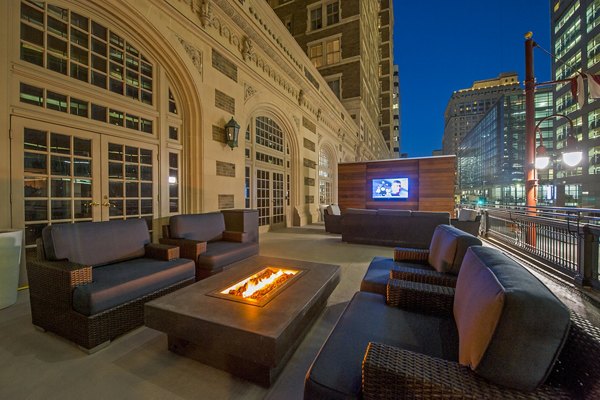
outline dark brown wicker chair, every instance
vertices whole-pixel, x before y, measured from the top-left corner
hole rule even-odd
[[[457,363],[379,343],[369,343],[363,363],[363,381],[362,394],[364,399],[436,398],[447,399],[600,399],[600,329],[576,313],[571,313],[571,327],[566,341],[552,371],[544,384],[536,390],[528,393],[495,385],[478,376],[468,368]],[[452,313],[453,288],[430,285],[417,282],[390,280],[388,291],[388,304],[406,309],[435,314]]]
[[[42,238],[37,241],[37,259],[28,260],[27,267],[32,318],[33,324],[41,330],[55,333],[76,343],[86,352],[92,353],[106,346],[112,339],[144,324],[144,303],[178,289],[194,282],[194,264],[187,260],[179,259],[179,249],[175,246],[150,244],[145,221],[141,220],[56,225],[63,230],[73,231],[70,237],[63,236],[61,240],[63,246],[80,244],[90,242],[97,244],[102,241],[119,240],[119,232],[124,235],[131,234],[130,226],[134,225],[134,231],[146,230],[145,238],[142,231],[139,257],[103,266],[93,266],[89,252],[72,252],[67,258],[62,254],[57,254]],[[128,300],[96,313],[89,315],[76,310],[74,293],[91,285],[99,284],[98,280],[110,280],[110,271],[115,271],[119,264],[123,264],[124,269],[137,270],[136,280],[127,283],[126,278],[120,277],[119,298]],[[148,278],[145,271],[141,271],[145,265],[157,273],[152,283],[144,285]],[[144,294],[132,297],[122,292],[124,288]],[[53,241],[50,225],[47,230],[46,241]],[[105,258],[110,252],[103,249],[101,256]],[[106,295],[102,294],[102,301],[106,301]],[[167,272],[172,267],[173,273]],[[69,258],[78,260],[73,262]]]

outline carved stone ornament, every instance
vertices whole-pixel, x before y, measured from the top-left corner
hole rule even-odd
[[[252,86],[245,83],[244,84],[244,100],[245,102],[255,94],[257,93],[257,90],[252,87]]]
[[[294,122],[296,123],[297,129],[301,129],[300,128],[301,119],[298,116],[294,115],[293,116]]]
[[[203,0],[202,3],[200,11],[200,20],[203,28],[211,24],[212,22],[213,17],[212,12],[212,4],[210,0]]]
[[[243,42],[242,54],[244,61],[248,61],[251,60],[252,56],[254,53],[253,47],[253,43],[251,39],[247,37],[244,37]]]
[[[298,104],[301,105],[303,104],[304,96],[304,92],[302,88],[298,93]]]
[[[201,51],[196,48],[182,38],[178,36],[177,37],[181,44],[199,73],[202,75],[203,73],[203,66],[202,55]]]

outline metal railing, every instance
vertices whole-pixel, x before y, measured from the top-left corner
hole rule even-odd
[[[481,228],[483,236],[498,243],[516,253],[526,257],[538,266],[559,277],[581,286],[591,286],[600,290],[599,272],[600,268],[599,254],[600,222],[600,209],[543,207],[529,208],[525,207],[499,207],[484,209]]]

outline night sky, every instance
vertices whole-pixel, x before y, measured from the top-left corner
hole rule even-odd
[[[466,0],[454,1],[438,0],[428,1],[394,0],[394,56],[400,72],[402,123],[401,151],[411,157],[430,156],[433,149],[441,149],[444,126],[444,110],[454,90],[471,87],[474,81],[496,77],[501,72],[517,72],[520,82],[524,81],[524,34],[528,31],[534,32],[534,41],[550,52],[550,8],[548,0]],[[534,71],[538,82],[550,80],[551,76],[551,57],[539,49],[534,49]]]

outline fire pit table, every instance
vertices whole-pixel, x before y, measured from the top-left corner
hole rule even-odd
[[[259,256],[255,256],[237,263],[220,273],[145,304],[145,326],[167,333],[169,350],[231,373],[264,386],[272,384],[325,306],[328,298],[339,282],[339,266],[302,261]],[[257,292],[251,293],[254,286]]]

